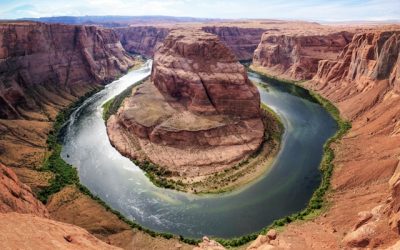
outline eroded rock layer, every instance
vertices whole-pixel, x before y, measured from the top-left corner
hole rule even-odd
[[[112,143],[122,153],[132,158],[142,160],[148,160],[173,172],[180,172],[190,176],[212,173],[231,166],[246,157],[257,149],[261,144],[264,132],[264,126],[260,109],[260,98],[256,87],[249,81],[244,67],[237,62],[236,58],[228,48],[220,42],[216,36],[197,30],[173,30],[155,53],[151,79],[135,90],[131,97],[127,98],[117,114],[111,117],[108,123],[108,132]]]
[[[313,89],[335,103],[339,108],[343,116],[352,121],[352,127],[349,133],[342,139],[340,144],[334,145],[335,155],[335,169],[332,179],[332,190],[328,198],[331,205],[328,211],[322,216],[306,223],[289,225],[285,231],[277,237],[279,241],[297,247],[293,249],[343,249],[358,248],[397,249],[400,225],[400,205],[399,196],[400,176],[399,172],[400,146],[400,70],[400,31],[375,31],[356,34],[336,60],[325,60],[320,62],[318,72],[312,81],[307,82],[306,86]]]
[[[111,30],[90,26],[77,26],[23,22],[0,24],[0,161],[12,167],[20,166],[29,167],[37,167],[42,161],[44,155],[46,138],[53,120],[59,111],[88,92],[110,81],[124,72],[135,63],[134,59],[123,49],[115,32]]]
[[[138,54],[148,57],[153,57],[156,46],[163,41],[168,34],[169,28],[158,27],[150,26],[139,26],[133,27],[121,28],[115,29],[118,34],[120,38],[121,43],[125,50],[131,53]]]
[[[352,34],[348,32],[327,33],[322,35],[312,34],[280,34],[276,32],[270,32],[266,31],[263,35],[260,43],[254,52],[253,63],[255,67],[260,67],[270,74],[287,78],[299,80],[311,79],[317,71],[318,67],[318,62],[322,59],[335,59],[342,50],[351,40]]]
[[[29,187],[21,182],[13,171],[9,168],[0,163],[0,213],[13,212],[33,214],[44,217],[48,217],[48,212],[45,206],[39,201],[36,198]]]
[[[254,52],[260,42],[262,34],[267,30],[263,28],[245,28],[230,26],[207,26],[202,28],[203,31],[217,35],[223,43],[225,43],[233,52],[237,56],[238,60],[252,60]]]
[[[91,26],[73,26],[52,24],[30,23],[20,23],[16,24],[0,24],[0,118],[12,119],[19,118],[30,118],[45,119],[50,115],[46,113],[46,106],[53,103],[57,105],[57,100],[52,100],[51,95],[56,99],[56,92],[68,92],[64,95],[74,95],[74,88],[84,85],[93,85],[110,81],[133,65],[133,59],[123,49],[114,31]],[[41,117],[33,117],[27,111],[43,113]]]

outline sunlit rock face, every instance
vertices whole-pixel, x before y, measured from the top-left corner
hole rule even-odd
[[[150,79],[134,91],[131,97],[127,98],[117,114],[111,117],[108,123],[108,132],[112,143],[122,153],[134,159],[147,160],[164,167],[176,173],[184,173],[189,176],[213,173],[230,167],[234,164],[245,158],[258,149],[263,139],[264,129],[260,107],[260,98],[257,89],[249,80],[245,69],[237,60],[233,53],[214,35],[197,30],[175,30],[170,33],[161,46],[157,48],[154,57],[153,71]]]
[[[270,74],[298,80],[310,79],[314,76],[318,69],[318,64],[321,59],[335,59],[342,50],[351,40],[352,34],[348,32],[341,32],[322,34],[308,34],[306,31],[305,34],[278,34],[275,32],[265,32],[262,37],[260,43],[254,53],[253,62],[254,66],[263,68]]]
[[[48,106],[56,106],[63,105],[63,99],[72,99],[98,84],[105,84],[129,69],[134,63],[134,59],[123,49],[118,37],[113,30],[90,26],[80,26],[21,22],[19,23],[8,23],[0,24],[0,118],[10,119],[19,117],[45,119],[50,115],[45,112],[50,112]],[[42,113],[44,117],[34,116],[31,111]]]

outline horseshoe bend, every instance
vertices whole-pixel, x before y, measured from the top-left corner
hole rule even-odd
[[[399,3],[395,1],[342,1],[329,4],[319,1],[300,3],[289,1],[268,2],[256,0],[248,4],[237,1],[79,1],[30,1],[29,5],[19,0],[0,3],[0,179],[0,249],[187,249],[206,250],[241,249],[251,250],[274,249],[400,249],[400,105],[400,46]],[[76,12],[83,16],[65,16]],[[143,12],[147,16],[131,16]],[[181,17],[164,16],[173,13]]]
[[[248,79],[245,67],[240,64],[230,50],[220,42],[217,36],[198,30],[172,30],[161,46],[156,49],[151,77],[139,86],[133,89],[132,95],[126,98],[116,114],[111,116],[107,123],[107,130],[112,144],[123,154],[135,160],[139,164],[154,164],[150,174],[162,180],[166,178],[178,188],[194,192],[208,192],[235,185],[238,181],[225,182],[240,175],[245,175],[249,170],[233,171],[233,167],[247,168],[250,163],[259,164],[260,158],[268,158],[272,150],[276,151],[278,141],[270,140],[263,146],[265,139],[272,131],[266,131],[264,123],[277,123],[271,115],[267,116],[261,109],[259,93],[255,85]],[[258,150],[263,151],[263,156],[256,155],[249,159]],[[269,128],[279,129],[277,124],[269,124]],[[218,178],[222,181],[222,186],[218,187]],[[154,172],[164,172],[158,175]],[[218,177],[221,172],[225,175]]]

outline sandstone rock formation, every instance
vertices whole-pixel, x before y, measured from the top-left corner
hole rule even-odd
[[[14,212],[23,213],[33,214],[44,217],[48,217],[48,212],[46,208],[32,193],[30,188],[26,185],[20,182],[18,178],[14,172],[9,168],[0,163],[0,213]]]
[[[389,30],[357,33],[336,59],[320,61],[318,71],[312,81],[307,82],[305,86],[316,91],[333,102],[339,107],[341,114],[352,122],[352,130],[342,139],[341,143],[334,146],[335,154],[335,169],[332,179],[332,191],[329,196],[329,201],[332,205],[324,215],[306,223],[295,223],[289,226],[278,236],[278,240],[284,240],[295,249],[321,249],[374,248],[384,249],[388,247],[396,247],[399,235],[399,196],[398,191],[399,175],[400,139],[399,126],[400,116],[399,69],[400,31]]]
[[[26,183],[37,191],[46,186],[53,176],[45,171],[36,171],[42,163],[47,150],[46,141],[48,133],[58,112],[89,91],[119,76],[137,62],[122,47],[114,31],[96,27],[18,22],[16,23],[0,23],[0,163],[7,163],[8,167],[0,164],[0,216],[2,221],[0,249],[26,248],[53,249],[113,249],[113,247],[98,240],[85,231],[89,230],[100,238],[127,249],[145,249],[149,246],[156,248],[162,246],[174,249],[178,241],[155,238],[141,232],[132,230],[116,216],[93,200],[76,190],[74,194],[76,198],[63,199],[59,203],[53,198],[50,214],[44,205],[34,197],[29,187],[22,183]],[[36,217],[34,215],[80,224],[85,230],[74,226]],[[82,217],[82,209],[89,212],[91,216]],[[68,208],[67,216],[63,216],[64,206]],[[190,249],[187,245],[181,243],[182,249]],[[94,217],[100,214],[101,221]],[[30,214],[21,215],[13,212]]]
[[[64,108],[84,94],[110,81],[124,72],[131,66],[135,64],[135,60],[123,49],[115,32],[111,30],[90,26],[77,26],[23,22],[0,24],[0,161],[12,167],[23,166],[33,168],[41,164],[44,155],[46,138],[51,124],[59,110]]]
[[[318,62],[322,59],[335,59],[342,50],[351,40],[352,34],[348,32],[341,32],[322,34],[303,34],[299,35],[295,34],[279,34],[267,31],[263,35],[260,43],[254,52],[253,65],[261,68],[271,75],[298,80],[311,79],[317,71],[318,67]]]
[[[15,213],[0,213],[1,226],[0,229],[0,249],[69,249],[73,250],[80,249],[91,249],[95,250],[100,249],[119,249],[103,242],[91,235],[85,230],[79,227],[32,215]]]
[[[227,249],[220,244],[214,240],[210,240],[207,236],[203,237],[202,242],[196,247],[192,249],[195,250],[225,250]]]
[[[217,35],[221,41],[227,45],[233,52],[239,60],[252,60],[254,52],[260,42],[262,34],[267,30],[263,28],[246,28],[231,26],[206,26],[201,28],[203,31]]]
[[[176,30],[171,32],[155,54],[151,80],[136,89],[132,95],[127,99],[116,115],[112,116],[108,122],[108,131],[111,142],[122,153],[134,159],[148,160],[173,172],[184,173],[188,176],[210,174],[232,166],[252,153],[260,146],[264,132],[264,127],[261,117],[259,93],[254,85],[249,81],[244,67],[238,63],[235,57],[226,46],[221,43],[216,36],[197,30]]]
[[[121,28],[115,29],[119,36],[121,43],[125,50],[131,53],[138,54],[148,57],[153,57],[156,46],[163,41],[168,34],[169,28],[150,26],[135,26],[133,27]]]
[[[84,85],[91,85],[109,82],[133,65],[135,61],[123,49],[114,31],[107,29],[102,29],[92,26],[73,26],[52,24],[52,25],[37,23],[19,23],[15,24],[0,24],[0,76],[0,118],[12,119],[23,118],[42,120],[48,118],[47,110],[51,104],[58,105],[61,101],[54,96],[55,88],[61,93],[66,91],[64,99],[68,99],[68,94],[73,96]],[[42,113],[35,116],[27,111]]]
[[[205,26],[200,28],[205,32],[217,35],[222,42],[231,49],[236,56],[238,60],[251,60],[253,57],[253,53],[260,41],[262,34],[268,29],[262,28],[243,27],[229,26]],[[173,27],[153,26],[131,26],[133,27],[119,28],[115,29],[118,35],[122,45],[126,51],[135,54],[139,54],[149,58],[153,57],[156,48],[158,44],[162,43],[165,38]]]

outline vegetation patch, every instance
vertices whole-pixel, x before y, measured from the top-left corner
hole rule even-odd
[[[141,84],[148,79],[148,77],[134,84],[126,89],[121,93],[113,98],[104,103],[102,107],[103,109],[102,118],[103,116],[104,121],[107,121],[111,115],[115,114],[118,110],[125,98],[131,95],[133,88]]]

